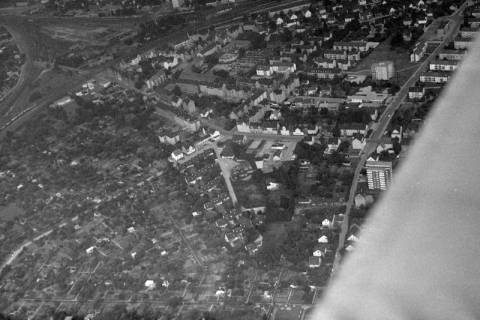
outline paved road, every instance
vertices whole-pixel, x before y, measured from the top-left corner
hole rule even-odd
[[[14,250],[8,258],[0,267],[0,275],[4,268],[13,263],[13,262],[20,254],[23,250],[25,248],[29,246],[35,241],[37,241],[47,236],[53,232],[53,229],[50,229],[32,239],[32,240],[25,242],[18,247],[18,248]]]
[[[455,13],[448,17],[454,24],[438,47],[419,65],[418,68],[406,82],[392,100],[380,117],[376,130],[372,133],[368,142],[361,154],[360,160],[356,168],[349,194],[349,198],[347,204],[344,221],[341,227],[341,231],[335,259],[333,266],[334,273],[339,265],[341,256],[340,252],[344,247],[349,225],[349,219],[354,200],[355,195],[361,170],[364,166],[366,161],[371,153],[376,150],[378,143],[377,141],[382,137],[395,112],[396,112],[407,95],[409,87],[413,86],[423,71],[427,69],[430,63],[450,40],[456,31],[458,26],[459,16],[468,5],[466,0]]]
[[[216,146],[212,147],[214,148],[221,171],[231,199],[234,206],[238,204],[238,201],[233,187],[231,181],[231,167],[228,163],[228,161],[232,161],[227,159],[222,159],[221,154],[220,156],[221,150]]]

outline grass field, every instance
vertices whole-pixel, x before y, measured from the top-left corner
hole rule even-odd
[[[403,48],[397,48],[391,49],[389,38],[381,43],[366,57],[354,68],[352,69],[352,73],[363,74],[369,75],[371,72],[371,68],[372,64],[383,61],[393,61],[397,72],[397,76],[392,80],[401,86],[413,73],[418,65],[419,64],[410,62],[410,51]]]
[[[11,221],[20,216],[22,216],[25,214],[24,210],[19,207],[15,204],[11,202],[8,206],[4,207],[0,207],[0,221],[7,221],[5,222]]]

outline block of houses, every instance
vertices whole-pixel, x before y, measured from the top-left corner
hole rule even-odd
[[[443,49],[439,52],[438,56],[440,60],[455,60],[459,61],[463,59],[466,53],[466,50],[447,49]]]
[[[339,127],[341,136],[351,137],[356,134],[360,134],[366,136],[367,130],[367,125],[360,123],[352,123],[348,124],[341,124]]]
[[[335,50],[346,50],[348,51],[357,50],[361,52],[365,52],[368,51],[368,43],[365,41],[349,41],[347,42],[335,42],[333,46],[334,51]]]
[[[341,76],[342,74],[341,70],[338,68],[329,69],[321,68],[312,68],[305,71],[303,72],[309,76],[313,76],[319,79],[333,79]]]
[[[440,84],[447,83],[450,78],[451,74],[449,72],[431,71],[427,71],[420,75],[420,82],[427,83],[438,83]]]
[[[235,134],[234,134],[232,138],[232,142],[236,143],[240,145],[245,145],[247,142],[247,137],[245,135]]]
[[[454,48],[458,50],[464,49],[468,49],[472,46],[473,42],[473,38],[467,37],[465,37],[465,38],[460,35],[457,35],[454,39]]]
[[[164,70],[160,70],[158,71],[148,79],[145,82],[146,85],[148,89],[151,89],[160,85],[167,80],[166,75],[166,74]]]
[[[258,67],[257,65],[256,72],[257,76],[264,77],[271,77],[273,74],[273,70],[271,66],[267,65],[259,65]]]
[[[410,87],[408,92],[408,96],[410,100],[420,100],[424,98],[425,94],[425,89],[424,87],[416,86],[412,86],[414,87]]]
[[[462,27],[461,29],[460,27],[460,36],[464,38],[475,38],[478,33],[479,29],[475,28]]]
[[[284,74],[288,73],[292,73],[296,71],[296,64],[292,62],[271,62],[270,64],[271,70],[275,73],[280,73]]]
[[[467,21],[468,25],[472,28],[479,28],[480,26],[480,18],[476,17],[470,17],[472,18],[468,18]]]
[[[158,137],[160,142],[166,144],[174,145],[178,142],[180,141],[180,137],[178,133],[179,132],[166,132],[164,133],[159,135]]]

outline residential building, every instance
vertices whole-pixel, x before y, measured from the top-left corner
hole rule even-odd
[[[166,74],[164,70],[160,70],[157,72],[151,77],[147,80],[146,79],[145,83],[148,89],[151,89],[160,85],[164,82],[166,81]]]
[[[345,136],[350,137],[355,135],[356,134],[360,134],[365,136],[367,132],[367,127],[365,124],[359,123],[353,123],[349,124],[341,124],[339,127],[341,136]]]
[[[462,38],[469,38],[474,39],[477,34],[479,29],[475,28],[476,29],[472,28],[464,27],[460,29],[459,33]]]
[[[180,137],[178,133],[178,132],[167,132],[158,136],[160,142],[163,143],[173,145],[180,141]]]
[[[313,68],[305,71],[304,73],[310,76],[314,76],[319,79],[333,79],[341,76],[342,74],[341,70],[338,68],[329,69],[321,68]]]
[[[177,149],[172,152],[170,157],[167,159],[171,162],[176,162],[183,158],[184,158],[184,153],[179,149]]]
[[[411,62],[417,62],[421,60],[424,56],[426,52],[427,48],[427,44],[428,45],[426,41],[419,41],[415,46],[410,55],[410,58]]]
[[[361,52],[365,52],[367,51],[369,47],[367,42],[365,41],[350,41],[348,42],[335,42],[333,46],[334,51],[335,50],[346,50],[350,51],[353,50],[357,50]]]
[[[376,161],[371,158],[366,162],[366,166],[368,186],[370,190],[387,190],[387,189],[391,183],[392,177],[392,163],[383,161]]]
[[[272,66],[266,65],[259,65],[258,67],[257,65],[256,72],[257,76],[264,77],[271,77],[273,74],[273,70]]]
[[[382,62],[375,63],[371,65],[372,79],[374,80],[388,80],[395,76],[395,70],[393,61],[384,61]]]
[[[459,61],[463,59],[466,53],[466,50],[456,50],[448,49],[444,49],[440,51],[439,55],[439,59],[442,60],[455,60]]]
[[[291,62],[271,62],[271,64],[270,66],[272,71],[276,73],[292,73],[296,71],[296,64]]]
[[[326,49],[323,55],[325,59],[337,60],[340,59],[346,59],[348,58],[348,54],[346,50]]]
[[[457,35],[454,40],[454,48],[458,50],[463,49],[469,49],[470,47],[473,43],[473,38],[467,37],[465,38],[460,35]]]
[[[435,71],[437,72],[432,71],[428,71],[420,75],[420,82],[429,83],[447,83],[450,77],[450,73],[449,72],[445,72]]]
[[[410,100],[419,100],[424,98],[425,94],[425,89],[424,87],[414,86],[415,87],[410,87],[408,92],[408,96]]]
[[[430,71],[454,71],[458,68],[459,61],[455,60],[435,60],[431,62],[430,61],[429,67]]]

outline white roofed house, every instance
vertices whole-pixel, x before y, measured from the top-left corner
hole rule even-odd
[[[403,131],[403,126],[399,125],[397,126],[395,126],[392,130],[390,136],[393,139],[398,139],[398,142],[400,142],[402,141]]]
[[[144,285],[146,285],[144,286],[148,289],[146,290],[151,290],[155,289],[156,285],[156,283],[152,280],[146,280]]]
[[[66,105],[73,101],[71,97],[70,96],[66,96],[58,100],[53,103],[53,106],[57,107],[61,107]]]
[[[329,219],[325,218],[322,222],[322,227],[326,228],[330,228],[331,226],[331,221]]]
[[[176,143],[180,141],[180,137],[178,133],[179,132],[167,132],[160,134],[158,137],[160,142],[166,144],[175,145]]]
[[[166,56],[160,55],[162,56],[157,57],[155,61],[155,63],[161,64],[163,68],[167,70],[172,68],[178,65],[179,62],[177,57],[176,55],[172,56]]]
[[[171,101],[171,105],[174,107],[179,108],[181,105],[182,107],[183,100],[182,98],[178,96],[174,96]]]
[[[353,136],[352,143],[352,149],[355,150],[363,150],[366,144],[366,140],[364,135],[360,134],[356,134]]]
[[[179,149],[172,151],[171,155],[168,160],[171,162],[176,162],[183,158],[184,158],[184,153]]]
[[[341,140],[338,138],[329,138],[327,141],[327,147],[324,152],[326,154],[330,154],[336,151],[338,151],[337,150],[341,143]]]
[[[318,243],[321,244],[325,244],[329,243],[328,237],[326,235],[322,235],[322,236],[318,238]]]
[[[271,68],[274,73],[292,73],[296,71],[296,64],[292,62],[273,62],[275,63],[271,63]]]
[[[271,77],[273,74],[273,70],[272,66],[264,65],[259,65],[258,67],[257,65],[256,72],[257,76],[266,77]]]

